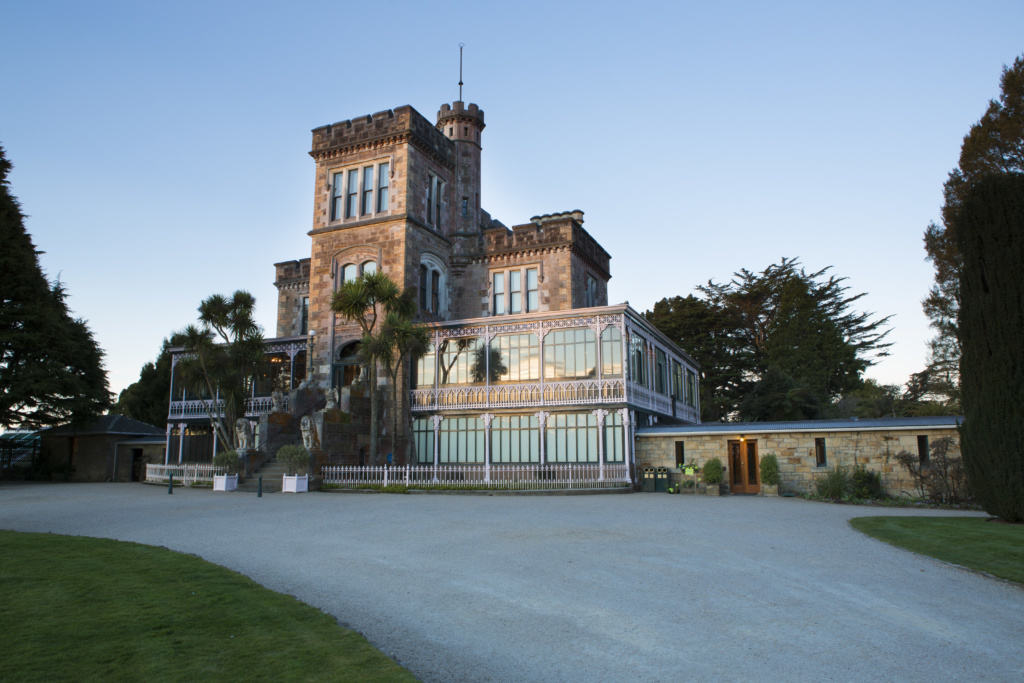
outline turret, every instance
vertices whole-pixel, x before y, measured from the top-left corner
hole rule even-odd
[[[452,197],[455,204],[455,212],[454,233],[466,235],[479,233],[480,225],[481,134],[484,127],[484,112],[471,102],[467,107],[463,101],[455,101],[450,105],[446,103],[442,105],[437,115],[437,129],[446,137],[454,142],[457,167]]]

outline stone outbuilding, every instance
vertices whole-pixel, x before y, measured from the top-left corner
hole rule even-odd
[[[142,481],[145,477],[145,465],[163,463],[165,443],[164,431],[154,426],[120,415],[105,415],[83,426],[64,425],[41,431],[40,463],[56,478],[66,478],[71,481],[103,482],[108,481]]]
[[[702,465],[712,458],[718,458],[725,467],[724,481],[732,493],[759,493],[761,486],[759,468],[760,458],[770,453],[775,454],[779,464],[780,492],[807,493],[813,490],[816,477],[838,466],[849,468],[861,466],[880,474],[883,486],[890,496],[911,493],[916,489],[910,475],[894,457],[902,451],[916,456],[921,463],[927,463],[935,441],[948,437],[954,440],[949,455],[959,455],[959,426],[961,418],[953,416],[731,423],[708,423],[689,425],[643,427],[636,431],[636,460],[638,467],[667,467],[675,469],[681,464]]]

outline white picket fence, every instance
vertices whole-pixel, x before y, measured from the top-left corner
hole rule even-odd
[[[555,490],[609,488],[622,487],[630,484],[627,465],[621,464],[579,464],[555,463],[542,465],[434,465],[378,466],[326,466],[322,468],[323,483],[328,485],[349,486],[402,486],[420,488],[480,488],[504,490]]]
[[[172,474],[175,482],[188,486],[198,482],[208,483],[212,484],[214,475],[225,474],[225,468],[209,464],[187,463],[186,464],[174,465],[147,464],[145,482],[150,483],[167,483]]]

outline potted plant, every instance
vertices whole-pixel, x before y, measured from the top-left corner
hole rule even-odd
[[[779,472],[777,456],[773,453],[769,453],[762,458],[760,462],[761,488],[761,494],[765,496],[778,496]]]
[[[702,469],[704,482],[707,484],[706,495],[720,495],[720,487],[723,477],[723,467],[721,461],[717,458],[712,458],[704,464]]]
[[[215,474],[213,477],[213,491],[232,491],[237,490],[238,484],[238,474],[240,462],[240,457],[235,450],[219,452],[213,459],[213,465],[224,469],[225,474]]]
[[[308,473],[310,461],[310,453],[301,445],[285,445],[278,450],[276,456],[277,461],[285,468],[282,484],[282,492],[291,492],[296,493],[308,491]]]

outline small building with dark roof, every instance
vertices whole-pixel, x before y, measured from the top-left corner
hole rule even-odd
[[[911,475],[895,458],[901,452],[910,453],[923,465],[929,461],[932,447],[941,439],[951,438],[949,455],[960,456],[958,427],[963,419],[956,416],[927,416],[920,417],[686,424],[681,425],[642,427],[637,430],[636,459],[638,467],[666,467],[677,469],[680,463],[701,466],[712,458],[718,458],[725,467],[724,482],[731,493],[759,493],[761,488],[759,465],[760,458],[770,453],[778,459],[781,491],[791,493],[812,493],[817,478],[837,466],[846,468],[863,467],[880,475],[883,487],[889,495],[914,494],[915,484]]]
[[[113,481],[142,481],[145,476],[145,464],[164,462],[165,436],[164,431],[156,427],[125,416],[112,414],[99,417],[90,423],[78,427],[68,424],[41,431],[40,466],[55,479],[98,482]]]

